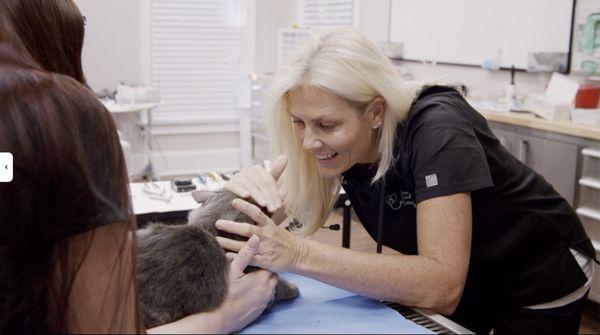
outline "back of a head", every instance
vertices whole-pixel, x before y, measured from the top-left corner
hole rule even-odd
[[[64,74],[72,77],[81,83],[87,84],[82,70],[81,55],[85,31],[83,17],[73,0],[3,0],[8,19],[29,53],[42,68],[48,71]]]
[[[125,165],[112,117],[90,91],[70,77],[41,71],[17,64],[0,55],[0,152],[11,152],[14,158],[14,176],[12,182],[0,184],[0,286],[3,292],[0,301],[0,332],[19,333],[62,332],[66,330],[64,315],[67,307],[73,278],[86,254],[85,248],[79,256],[72,256],[68,242],[68,238],[112,222],[126,222],[134,229],[134,222],[129,203]],[[60,300],[49,303],[51,293]],[[0,48],[10,49],[1,39]],[[58,272],[61,282],[53,282]],[[60,269],[55,267],[60,259]]]
[[[94,228],[111,223],[122,223],[115,230],[115,249],[134,254],[136,249],[126,246],[128,237],[135,231],[135,220],[131,212],[127,187],[128,179],[114,120],[90,90],[70,77],[44,71],[29,53],[11,19],[8,5],[16,5],[12,0],[0,0],[0,115],[0,152],[10,152],[13,156],[13,181],[0,184],[0,286],[3,292],[0,301],[0,333],[68,333],[72,324],[68,311],[78,307],[71,306],[74,281],[89,251],[95,232]],[[133,280],[134,268],[127,270],[127,262],[120,258],[114,260],[108,275],[115,278],[114,288],[121,290]],[[123,329],[123,307],[105,306],[116,312],[105,316],[116,322],[109,322],[106,329]],[[22,1],[40,3],[48,0]],[[78,238],[76,243],[71,243],[76,234]],[[121,298],[121,302],[126,307],[128,302]],[[113,298],[105,295],[103,301]],[[138,322],[136,329],[143,330]]]

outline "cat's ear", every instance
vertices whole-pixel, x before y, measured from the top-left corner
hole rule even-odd
[[[202,191],[195,191],[191,192],[192,197],[199,203],[203,203],[205,202],[212,196],[217,192],[213,191],[208,191],[204,190]]]

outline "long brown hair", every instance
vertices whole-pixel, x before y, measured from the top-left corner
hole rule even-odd
[[[85,32],[84,18],[73,0],[1,0],[5,5],[7,16],[27,51],[43,69],[53,72],[65,74],[74,78],[87,86],[82,67],[81,56]]]
[[[128,177],[114,122],[110,114],[90,91],[72,78],[43,71],[32,60],[3,16],[3,4],[0,0],[0,152],[11,152],[14,157],[14,178],[12,182],[0,184],[0,303],[0,333],[40,333],[73,331],[69,310],[81,307],[72,305],[72,294],[75,280],[88,256],[97,227],[119,224],[111,247],[119,252],[109,267],[100,269],[109,273],[116,288],[111,291],[112,297],[108,297],[106,292],[96,292],[102,305],[101,310],[112,314],[104,318],[108,325],[103,329],[114,332],[124,331],[124,306],[131,306],[135,319],[135,331],[142,332],[143,328],[139,320],[135,287],[135,222],[128,195]],[[105,306],[106,300],[113,303]]]

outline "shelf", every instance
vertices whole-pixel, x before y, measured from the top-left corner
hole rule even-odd
[[[579,184],[583,186],[584,186],[598,190],[600,190],[600,179],[589,177],[584,177],[579,180]]]
[[[588,148],[584,148],[583,150],[582,148],[582,154],[585,156],[593,157],[595,158],[599,158],[600,160],[600,150]]]
[[[576,213],[581,216],[592,219],[598,221],[600,221],[600,210],[590,208],[586,207],[581,207],[576,209]]]

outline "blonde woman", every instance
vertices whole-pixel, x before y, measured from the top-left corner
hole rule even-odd
[[[258,226],[226,221],[217,222],[218,229],[246,236],[257,235],[261,242],[251,264],[277,272],[288,271],[311,277],[369,297],[432,310],[444,314],[477,333],[537,333],[576,333],[592,276],[594,249],[575,213],[565,200],[540,176],[509,154],[492,133],[485,120],[453,88],[407,83],[397,76],[391,63],[363,36],[350,28],[319,33],[299,53],[290,66],[279,74],[272,87],[268,123],[272,131],[272,140],[286,156],[276,160],[270,174],[258,166],[244,169],[226,187],[244,198],[251,198],[276,215],[270,220],[255,206],[242,200],[234,200],[234,206],[256,219]],[[340,185],[344,187],[363,226],[378,243],[397,250],[399,254],[362,253],[303,239],[278,226],[285,213],[300,219],[303,224],[300,233],[310,236],[325,222]],[[243,243],[221,238],[219,244],[235,253],[243,247]]]

